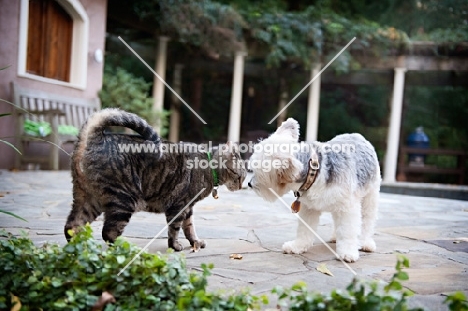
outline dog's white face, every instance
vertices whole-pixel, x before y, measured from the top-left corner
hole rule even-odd
[[[270,189],[270,188],[280,197],[292,189],[287,185],[293,183],[298,179],[304,165],[294,157],[294,145],[298,146],[299,132],[299,125],[296,120],[289,118],[268,138],[258,143],[255,147],[249,163],[254,175],[248,185],[261,197],[267,201],[273,202],[278,198]]]

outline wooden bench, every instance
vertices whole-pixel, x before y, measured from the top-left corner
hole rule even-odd
[[[15,169],[21,169],[23,164],[36,163],[41,165],[45,164],[50,170],[58,170],[59,166],[59,152],[64,143],[77,141],[77,137],[73,135],[63,135],[59,134],[58,129],[59,125],[66,125],[73,126],[80,129],[87,117],[94,112],[100,109],[100,102],[98,98],[93,99],[89,99],[68,97],[22,87],[12,81],[11,86],[13,97],[13,101],[16,106],[14,113],[16,121],[16,128],[15,133],[16,143],[15,145],[22,154],[17,154],[15,160]],[[24,130],[24,124],[26,119],[37,122],[43,121],[49,122],[52,130],[50,134],[44,137],[39,137],[28,135]],[[25,153],[26,149],[23,147],[33,141],[46,143],[50,145],[49,151],[47,156],[29,155]]]
[[[415,173],[426,174],[430,173],[435,174],[441,174],[458,175],[458,184],[462,185],[464,183],[465,167],[466,157],[468,153],[462,150],[438,149],[428,149],[404,147],[400,147],[398,170],[398,181],[407,181],[406,174],[409,173]],[[408,161],[406,155],[410,154],[421,155],[431,155],[452,156],[457,158],[457,166],[453,168],[442,168],[431,165],[412,165]]]

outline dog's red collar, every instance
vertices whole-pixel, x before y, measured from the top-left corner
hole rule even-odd
[[[296,193],[308,191],[315,181],[317,177],[320,166],[318,157],[316,153],[314,153],[311,157],[308,162],[308,170],[307,174],[306,179],[299,189]],[[298,197],[300,196],[299,194]]]
[[[317,177],[320,166],[318,157],[316,153],[314,153],[311,157],[308,162],[308,170],[307,174],[306,179],[299,189],[297,190],[299,191],[294,191],[294,194],[297,199],[293,203],[291,208],[294,213],[298,212],[300,208],[300,204],[299,199],[301,196],[301,192],[304,192],[310,189],[310,188],[314,183]]]

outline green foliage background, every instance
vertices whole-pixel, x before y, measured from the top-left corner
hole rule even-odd
[[[168,120],[168,112],[164,110],[162,111],[154,111],[152,107],[153,103],[153,99],[148,95],[151,87],[151,83],[146,82],[143,78],[135,76],[126,70],[120,67],[113,67],[111,63],[107,63],[104,70],[103,85],[99,95],[103,108],[112,107],[119,108],[129,112],[135,113],[152,124],[159,124],[161,128],[160,136],[164,136],[167,134]]]
[[[191,113],[182,106],[181,140],[195,141],[226,139],[231,94],[232,74],[226,67],[232,68],[232,55],[235,50],[247,49],[249,63],[263,66],[264,73],[246,71],[244,79],[241,138],[245,140],[251,131],[261,130],[272,133],[277,124],[267,125],[268,121],[277,113],[281,78],[286,78],[290,99],[309,81],[309,69],[313,62],[320,60],[324,64],[355,36],[356,40],[327,70],[341,75],[360,70],[363,65],[355,60],[356,55],[384,58],[388,55],[413,54],[411,48],[414,41],[428,41],[439,45],[423,52],[435,57],[446,57],[464,50],[468,37],[468,0],[384,0],[380,1],[362,0],[312,0],[298,1],[276,0],[259,1],[237,0],[136,0],[130,1],[116,0],[118,5],[127,5],[128,11],[143,23],[154,25],[154,33],[146,37],[141,30],[124,25],[108,27],[110,32],[130,38],[134,42],[154,48],[154,35],[166,35],[171,38],[168,56],[168,82],[175,62],[184,64],[182,97],[191,104],[195,86],[191,84],[195,74],[203,78],[202,101],[199,111],[209,126],[203,126],[191,117]],[[319,140],[327,140],[344,132],[360,132],[374,144],[381,162],[385,156],[391,87],[391,85],[327,85],[322,82],[319,128]],[[431,141],[431,147],[468,150],[466,127],[463,120],[468,119],[467,87],[441,86],[413,86],[406,84],[405,104],[402,128],[402,143],[417,126],[423,126]],[[146,69],[129,58],[112,51],[110,61],[137,76],[144,76],[146,81],[151,82],[153,78]],[[301,125],[301,138],[305,139],[307,100],[305,91],[287,111],[287,117],[297,118]],[[429,165],[451,167],[455,165],[454,157],[427,157]],[[426,181],[453,183],[455,178],[440,175],[427,177]],[[246,94],[249,87],[255,89],[257,95],[251,98]],[[166,109],[170,106],[170,97],[166,96]],[[468,182],[468,170],[464,179]]]

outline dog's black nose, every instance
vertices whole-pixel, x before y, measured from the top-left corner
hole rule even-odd
[[[248,185],[251,189],[252,187],[252,186],[250,182],[248,182]]]

